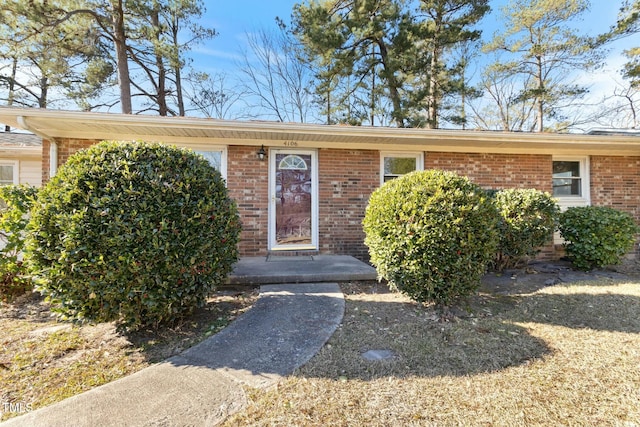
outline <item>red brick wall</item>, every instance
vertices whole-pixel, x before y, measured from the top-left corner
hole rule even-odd
[[[468,177],[477,184],[486,189],[527,188],[533,188],[543,191],[552,192],[552,155],[505,154],[457,153],[427,152],[425,156],[425,169],[439,169],[452,171]],[[538,258],[543,259],[559,258],[552,243],[542,248]]]
[[[364,236],[361,224],[370,193],[380,184],[380,156],[378,151],[368,150],[351,150],[319,149],[318,153],[319,169],[319,249],[321,253],[334,254],[350,254],[362,259],[368,259],[367,250],[363,243]],[[425,156],[425,169],[434,168],[453,171],[468,176],[475,182],[485,188],[535,188],[546,191],[552,191],[552,155],[532,155],[484,154],[427,152]],[[243,225],[240,248],[241,256],[260,256],[268,254],[268,184],[269,162],[256,160],[256,147],[228,146],[228,186],[230,194],[237,202]],[[640,222],[640,157],[620,157],[592,156],[590,160],[592,204],[610,206],[632,213]],[[63,139],[58,141],[58,165],[63,164],[71,154],[98,141]],[[49,179],[49,141],[43,140],[43,183]]]
[[[58,166],[63,165],[72,154],[83,148],[87,148],[95,144],[100,141],[92,140],[64,139],[60,139],[55,142],[57,142],[58,150]],[[45,139],[43,142],[43,156],[42,161],[43,165],[42,172],[43,183],[49,180],[50,163],[49,152],[51,142]]]
[[[486,189],[521,188],[534,188],[544,191],[552,192],[552,156],[548,155],[480,154],[462,153],[426,152],[425,157],[425,169],[439,169],[453,171],[461,175],[467,176],[475,183]]]
[[[42,184],[46,183],[50,178],[49,174],[50,168],[50,146],[51,144],[49,140],[43,138],[42,153]]]
[[[591,205],[602,205],[625,211],[633,215],[636,221],[640,222],[640,157],[616,157],[592,156],[590,160],[591,182]]]
[[[267,254],[268,242],[268,203],[269,161],[259,161],[256,156],[257,147],[235,146],[228,146],[227,185],[230,195],[237,203],[242,224],[241,239],[239,249],[242,256],[259,256]]]
[[[321,149],[319,153],[319,239],[321,253],[342,254],[349,254],[365,260],[369,259],[367,249],[363,242],[365,237],[362,228],[362,222],[370,194],[380,185],[380,156],[378,151]]]

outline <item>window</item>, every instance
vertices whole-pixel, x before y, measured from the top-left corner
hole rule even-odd
[[[589,166],[587,157],[579,158],[553,158],[553,172],[552,177],[553,195],[561,201],[561,205],[573,206],[588,205],[590,200],[589,179]]]
[[[279,162],[278,169],[285,170],[307,170],[307,164],[303,158],[297,155],[287,155]]]
[[[422,153],[382,153],[381,158],[381,183],[383,183],[396,178],[410,172],[423,169],[423,157]]]
[[[590,198],[589,157],[561,157],[553,156],[552,177],[553,194],[556,199],[561,210],[564,211],[570,207],[586,206],[590,205]],[[554,235],[554,244],[560,244],[564,242],[558,231]]]
[[[584,206],[590,205],[590,192],[589,157],[558,157],[554,156],[553,160],[552,175],[553,194],[562,210],[564,210],[569,207]]]
[[[553,195],[557,197],[568,196],[582,196],[582,182],[580,161],[553,161]]]
[[[226,165],[227,161],[226,154],[226,149],[213,149],[205,151],[197,150],[196,153],[200,154],[217,170],[221,173],[222,177],[226,179],[227,169]]]
[[[17,173],[18,169],[17,166],[17,162],[0,162],[0,185],[5,185],[18,184],[18,178]]]
[[[18,173],[17,162],[0,162],[0,186],[2,186],[14,184],[18,184]],[[0,198],[0,209],[6,208],[7,206],[4,200]]]

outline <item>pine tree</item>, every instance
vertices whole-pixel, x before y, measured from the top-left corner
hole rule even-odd
[[[306,5],[295,5],[294,12],[295,32],[306,49],[308,58],[313,59],[318,71],[318,91],[328,111],[349,106],[347,121],[366,120],[366,110],[372,125],[376,114],[380,116],[380,107],[388,100],[391,118],[397,127],[437,127],[443,106],[443,98],[463,90],[456,72],[458,64],[452,61],[451,51],[462,42],[477,40],[480,36],[480,31],[472,27],[489,11],[488,0],[426,0],[414,1],[392,0],[364,0],[356,1],[334,0],[325,2],[311,2]]]
[[[631,36],[640,33],[640,0],[630,1],[632,0],[626,0],[620,10],[617,23],[606,33],[599,37],[599,43],[607,43],[625,37]],[[640,44],[632,47],[624,52],[629,60],[625,65],[623,71],[624,77],[628,79],[632,87],[640,88]]]
[[[113,70],[110,61],[105,60],[100,46],[95,43],[96,29],[90,20],[78,15],[70,16],[55,26],[58,30],[54,31],[52,23],[60,18],[58,7],[45,3],[12,1],[4,3],[0,17],[0,57],[7,66],[0,70],[0,80],[7,90],[5,99],[8,105],[15,104],[45,108],[52,104],[61,104],[64,99],[71,99],[83,108],[86,104],[86,100],[95,96],[101,91]]]
[[[584,95],[587,91],[586,87],[570,83],[571,74],[576,71],[593,69],[600,63],[601,53],[594,48],[592,39],[581,34],[568,24],[583,14],[589,7],[588,0],[511,0],[503,10],[503,17],[506,25],[503,33],[496,35],[492,41],[484,47],[484,52],[499,52],[507,56],[504,60],[498,60],[489,67],[488,74],[506,76],[520,76],[522,84],[518,98],[519,102],[533,101],[536,121],[535,130],[541,132],[545,130],[545,120],[561,112],[555,107],[563,101],[574,100]]]
[[[447,65],[447,56],[460,43],[477,41],[480,37],[482,32],[474,27],[490,9],[487,0],[420,0],[420,12],[426,15],[426,19],[420,21],[421,37],[426,43],[426,53],[422,56],[426,61],[419,66],[427,71],[426,128],[437,128],[439,116],[442,108],[441,104],[443,96],[463,93],[465,89],[460,83],[458,70],[459,62]],[[453,122],[460,119],[453,117]]]

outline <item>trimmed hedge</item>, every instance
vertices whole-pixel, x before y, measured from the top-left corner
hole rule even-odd
[[[429,170],[410,173],[386,183],[373,193],[367,207],[363,224],[372,264],[376,266],[379,277],[387,280],[392,287],[419,302],[433,302],[440,306],[447,306],[476,291],[488,263],[493,257],[497,248],[497,227],[498,217],[494,204],[484,191],[465,177],[461,177],[453,173],[436,170]]]
[[[0,186],[0,198],[5,204],[0,210],[0,237],[3,245],[0,251],[0,301],[11,301],[16,297],[32,290],[33,284],[23,263],[21,255],[25,245],[25,231],[28,221],[28,214],[37,194],[37,188],[25,185]]]
[[[38,289],[56,304],[55,308],[63,317],[97,322],[116,321],[122,328],[135,329],[157,325],[185,315],[204,303],[208,294],[223,283],[237,258],[237,245],[240,229],[237,208],[228,196],[222,177],[204,158],[190,151],[164,145],[129,142],[103,142],[72,155],[41,191],[32,212],[26,257],[32,270],[39,278]]]
[[[515,268],[526,262],[529,257],[533,257],[539,252],[541,247],[552,240],[560,210],[552,196],[548,193],[533,189],[506,189],[495,192],[495,203],[500,215],[499,232],[499,247],[494,263],[496,269],[501,271],[507,268]]]
[[[583,270],[590,270],[620,263],[622,257],[632,249],[640,229],[630,214],[609,207],[597,206],[589,206],[585,207],[571,207],[560,215],[559,229],[562,236],[566,241],[565,245],[566,253],[576,268]]]

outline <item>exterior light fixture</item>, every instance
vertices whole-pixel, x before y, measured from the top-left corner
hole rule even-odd
[[[266,157],[267,153],[265,150],[264,146],[263,144],[257,153],[256,153],[259,160],[263,161]]]

